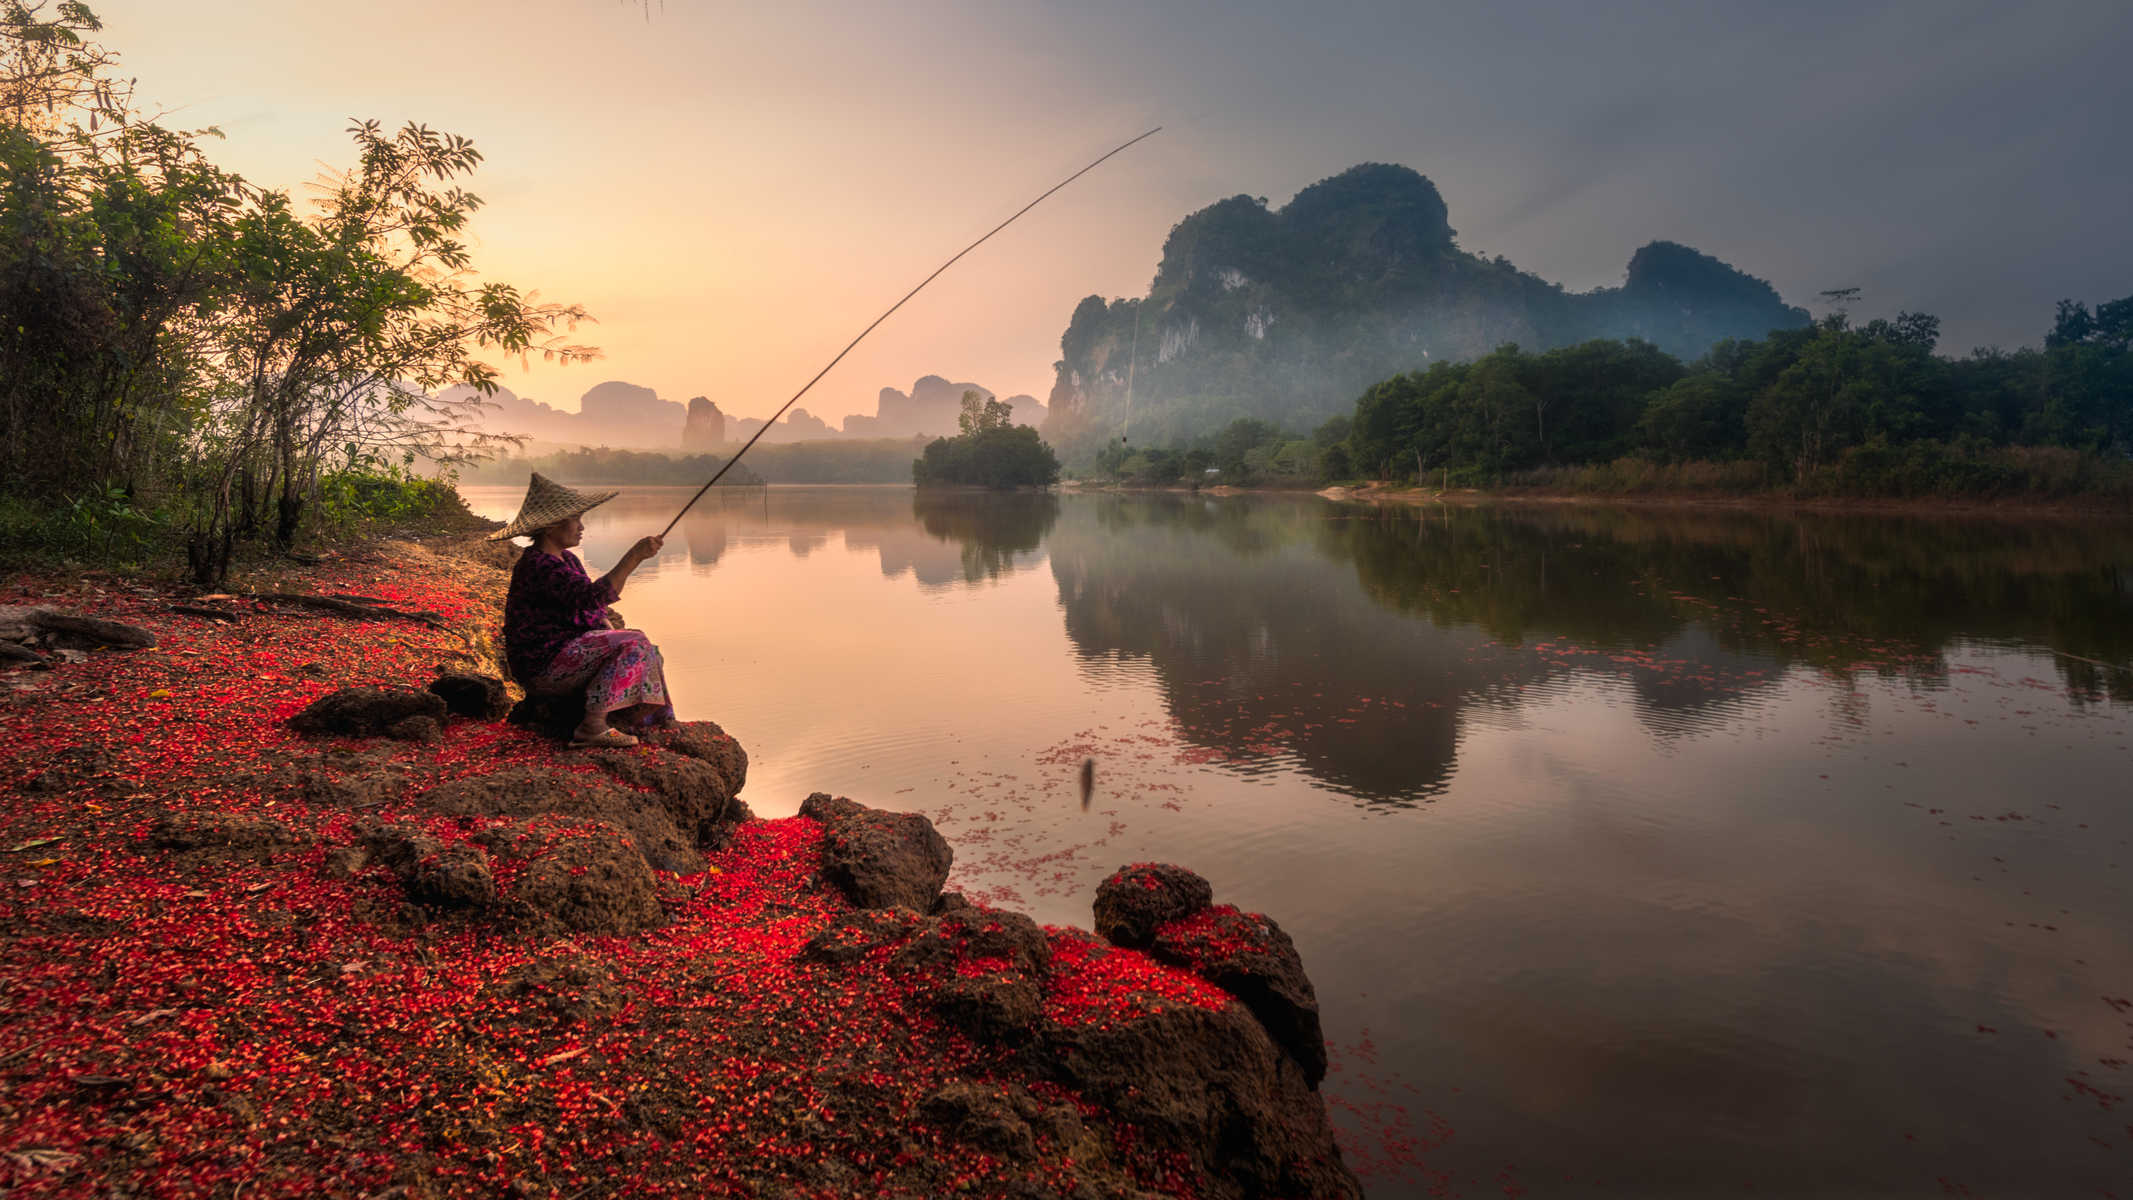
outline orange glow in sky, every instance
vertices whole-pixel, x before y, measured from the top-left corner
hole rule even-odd
[[[673,400],[708,394],[730,415],[766,415],[878,314],[957,249],[1090,159],[1153,123],[1127,99],[1098,102],[973,45],[932,45],[915,10],[856,18],[809,6],[773,16],[771,6],[671,2],[646,12],[592,0],[378,0],[357,16],[350,8],[234,1],[101,0],[93,5],[147,105],[174,109],[171,124],[219,126],[229,138],[210,152],[254,182],[292,188],[349,159],[348,119],[415,120],[472,138],[487,160],[469,186],[488,203],[472,226],[481,273],[587,307],[599,322],[578,335],[604,352],[592,365],[507,365],[505,385],[561,408],[602,379],[629,379]],[[1169,223],[1199,201],[1154,187],[1154,158],[1180,150],[1157,139],[1063,192],[943,277],[879,330],[801,403],[827,419],[874,410],[876,391],[932,373],[1044,398],[1068,316],[1082,295],[1144,292]]]
[[[1158,123],[1166,131],[1075,184],[951,270],[823,380],[802,404],[833,422],[929,372],[1044,399],[1067,321],[1081,297],[1144,295],[1172,224],[1201,207],[1239,193],[1281,204],[1303,187],[1364,161],[1402,163],[1433,179],[1462,245],[1576,290],[1619,284],[1634,249],[1657,238],[1684,242],[1771,282],[1795,304],[1833,286],[1860,286],[1874,316],[1908,308],[1940,315],[1946,352],[2037,342],[2059,297],[2103,300],[2123,293],[2125,158],[2108,154],[2130,32],[2118,3],[2065,4],[2044,21],[2019,6],[1909,4],[1836,20],[1826,6],[1729,2],[1626,12],[1573,0],[1183,4],[1120,0],[919,0],[766,4],[681,0],[379,0],[357,6],[262,0],[90,0],[144,101],[181,125],[223,128],[216,160],[259,184],[292,188],[349,159],[349,119],[414,120],[471,138],[488,159],[471,187],[489,203],[472,230],[483,273],[590,309],[605,360],[579,368],[508,368],[508,387],[567,410],[594,383],[623,378],[677,400],[704,393],[734,416],[767,415],[873,318],[957,249],[1102,151]]]

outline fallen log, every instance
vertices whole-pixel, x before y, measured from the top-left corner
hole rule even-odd
[[[203,605],[181,604],[169,605],[170,612],[197,616],[235,624],[240,618],[240,614],[232,610]]]
[[[270,604],[281,604],[318,609],[338,615],[364,619],[399,619],[412,621],[439,629],[449,629],[446,624],[436,613],[400,609],[380,604],[360,603],[328,596],[297,593],[270,592],[249,594],[248,598]]]

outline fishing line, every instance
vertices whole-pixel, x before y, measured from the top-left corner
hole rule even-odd
[[[1163,127],[1158,125],[1114,148],[1050,188],[945,262],[872,322],[767,420],[757,431],[682,508],[659,536],[663,539],[689,510],[772,426],[795,402],[803,396],[874,329],[956,262],[1055,193],[1109,159],[1160,131]]]

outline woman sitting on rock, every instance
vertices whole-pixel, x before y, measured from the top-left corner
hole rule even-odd
[[[619,493],[588,495],[563,487],[534,472],[521,512],[489,541],[525,535],[533,539],[515,564],[505,604],[504,639],[509,670],[530,696],[567,696],[582,691],[585,698],[584,716],[571,735],[573,746],[629,746],[638,738],[610,725],[614,720],[643,730],[673,722],[660,652],[642,632],[623,629],[609,610],[634,568],[660,552],[662,537],[642,537],[604,577],[594,581],[570,549],[583,540],[582,514]]]

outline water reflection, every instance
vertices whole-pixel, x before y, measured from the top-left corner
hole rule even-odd
[[[710,572],[734,546],[777,542],[794,558],[803,559],[828,547],[836,536],[846,548],[876,551],[884,577],[909,576],[924,588],[945,588],[995,580],[1042,563],[1042,545],[1060,511],[1059,497],[1044,492],[997,496],[967,492],[919,493],[909,489],[872,487],[785,489],[720,487],[708,493],[682,517],[672,538],[679,545],[641,569],[650,575],[684,557],[692,571]],[[595,573],[611,562],[636,538],[660,530],[691,496],[693,488],[629,488],[589,516],[586,541],[580,552]],[[483,511],[509,514],[514,496],[501,489],[467,489]]]
[[[2121,666],[2133,650],[2132,538],[2124,525],[1819,518],[1657,510],[1375,510],[1301,498],[916,496],[908,490],[815,488],[707,496],[625,607],[660,639],[688,715],[719,719],[751,750],[750,804],[780,816],[817,788],[933,815],[957,849],[956,887],[1016,889],[1040,920],[1086,922],[1089,893],[1121,861],[1160,857],[1200,868],[1227,900],[1276,914],[1303,950],[1343,1065],[1327,1084],[1336,1103],[1393,1099],[1456,1129],[1419,1174],[1397,1174],[1421,1117],[1377,1140],[1394,1173],[1370,1180],[1376,1200],[1428,1194],[1641,1195],[1934,1193],[1940,1176],[1982,1195],[2093,1194],[2125,1175],[2125,1122],[2080,1087],[2124,1092],[2129,843],[2119,787],[2133,749],[2133,690]],[[585,557],[596,569],[672,516],[687,491],[645,491],[596,510]],[[1072,772],[1084,753],[1103,755],[1096,812],[1073,803]]]
[[[1670,737],[1737,717],[1791,667],[1897,676],[1920,689],[1944,685],[1949,651],[1975,641],[2051,647],[2063,682],[2077,699],[2133,701],[2133,670],[2101,664],[2133,659],[2133,589],[2124,563],[2133,562],[2133,533],[2055,523],[1993,523],[1584,509],[1345,509],[1322,503],[1105,496],[1074,508],[1051,537],[1050,551],[1070,637],[1085,656],[1140,655],[1155,665],[1183,735],[1210,750],[1243,758],[1283,751],[1332,788],[1374,801],[1408,802],[1435,793],[1452,770],[1460,723],[1478,710],[1516,710],[1522,697],[1546,696],[1566,672],[1599,673],[1625,682],[1648,729]]]

